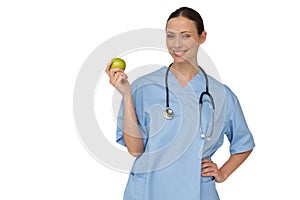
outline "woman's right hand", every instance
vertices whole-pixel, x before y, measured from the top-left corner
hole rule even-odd
[[[114,86],[123,96],[132,94],[131,93],[131,90],[130,85],[128,81],[128,76],[123,72],[125,71],[119,68],[115,68],[111,69],[111,66],[112,62],[109,62],[105,71],[108,76],[109,76],[110,80],[109,79],[110,84]]]

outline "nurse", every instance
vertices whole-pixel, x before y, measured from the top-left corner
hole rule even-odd
[[[111,62],[108,65],[106,71],[110,79],[110,83],[120,92],[123,98],[118,117],[117,142],[127,147],[129,153],[136,158],[129,175],[128,182],[124,194],[124,200],[218,200],[219,198],[214,182],[222,183],[247,159],[255,145],[252,135],[247,126],[239,101],[233,92],[226,86],[205,73],[203,69],[198,65],[197,54],[199,46],[205,42],[207,34],[201,17],[197,11],[187,7],[181,7],[172,13],[167,20],[166,29],[166,42],[169,53],[173,57],[173,61],[170,65],[138,78],[130,85],[123,70],[119,69],[110,69]],[[221,167],[212,161],[211,157],[222,144],[225,135],[230,143],[230,154],[228,159]],[[214,104],[207,94],[203,99],[203,104],[201,110],[199,103],[200,94],[206,91],[208,87],[209,93],[213,98]],[[167,119],[163,114],[167,107],[171,107],[174,115],[171,119]],[[212,133],[210,137],[202,137],[202,133],[208,135]]]

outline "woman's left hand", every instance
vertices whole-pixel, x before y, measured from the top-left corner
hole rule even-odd
[[[216,182],[220,183],[225,181],[226,179],[226,177],[224,173],[218,168],[217,164],[212,161],[208,159],[203,159],[202,162],[202,168],[201,175],[204,176],[212,176],[214,177]]]

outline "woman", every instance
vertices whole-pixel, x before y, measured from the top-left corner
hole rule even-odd
[[[122,69],[110,69],[110,62],[105,72],[110,76],[110,83],[122,94],[123,98],[118,118],[117,142],[127,147],[129,153],[137,158],[131,170],[123,199],[133,200],[137,199],[142,200],[197,200],[215,200],[219,199],[214,182],[223,183],[248,157],[255,145],[252,135],[248,128],[241,108],[237,98],[229,88],[208,75],[198,66],[197,55],[199,46],[205,42],[206,36],[202,19],[198,12],[190,8],[182,7],[173,12],[167,20],[166,29],[166,43],[170,54],[174,61],[169,67],[164,67],[137,79],[130,85],[127,80],[127,76]],[[222,144],[225,134],[230,142],[230,158],[220,167],[212,161],[211,157]],[[201,98],[203,102],[199,106],[199,101],[201,93],[205,94]],[[173,108],[168,113],[164,113],[167,107]]]

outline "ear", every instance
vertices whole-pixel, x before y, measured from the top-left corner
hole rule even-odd
[[[203,31],[200,36],[199,41],[199,45],[203,44],[206,40],[207,32],[205,31]]]

